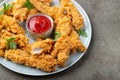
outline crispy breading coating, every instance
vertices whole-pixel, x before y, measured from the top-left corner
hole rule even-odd
[[[31,54],[42,54],[43,53],[50,54],[50,52],[52,48],[54,41],[51,39],[45,39],[47,40],[43,40],[37,41],[31,44]]]
[[[57,64],[61,66],[61,67],[65,66],[66,62],[69,57],[69,55],[71,48],[72,42],[71,42],[69,37],[64,35],[65,36],[62,36],[59,38],[55,44],[51,53],[52,56],[57,59]]]
[[[37,9],[35,8],[34,8],[30,10],[29,10],[25,7],[23,6],[24,4],[27,0],[16,0],[16,1],[13,5],[12,11],[13,17],[17,20],[22,22],[26,20],[28,17],[29,16],[32,14],[39,13]],[[40,2],[44,5],[49,6],[52,0],[37,0]]]
[[[14,34],[21,34],[25,35],[25,31],[24,30],[17,22],[13,17],[5,15],[4,14],[2,19],[3,21],[3,25],[7,31],[8,31]]]
[[[5,30],[0,31],[2,32],[1,39],[6,39],[10,37],[16,35],[12,33],[11,33],[6,30]]]
[[[15,40],[15,41],[20,48],[26,46],[28,43],[29,39],[25,36],[21,34],[13,36],[10,36],[16,39]]]
[[[17,35],[15,35],[5,30],[3,30],[3,34],[2,34],[0,42],[1,42],[2,45],[4,40],[5,43],[6,41],[6,39],[13,38],[15,38],[15,41],[20,48],[26,46],[28,44],[28,40],[29,40],[26,36],[21,34]],[[6,48],[6,43],[5,46]]]
[[[62,33],[60,34],[63,35],[70,35],[70,34],[72,30],[71,22],[70,18],[66,16],[63,14],[64,8],[59,8],[59,10],[57,14],[55,16],[55,21],[54,21],[56,25],[55,27],[55,31]]]
[[[81,14],[80,13],[71,1],[72,0],[60,0],[61,4],[65,9],[66,10],[66,14],[70,15],[72,17],[71,21],[72,19],[72,24],[75,28],[77,31],[83,27],[84,21],[84,20]]]
[[[5,50],[6,48],[6,43],[7,43],[5,39],[0,39],[0,50]]]
[[[25,8],[22,8],[24,4],[27,0],[16,0],[16,1],[13,6],[12,13],[14,18],[21,21],[25,21],[23,20],[26,19],[26,14],[27,16],[28,9],[24,7]]]
[[[0,32],[2,30],[4,26],[3,27],[3,22],[0,18]]]
[[[58,12],[59,8],[55,6],[51,7],[47,6],[49,5],[45,5],[40,1],[42,0],[30,0],[30,1],[34,6],[34,7],[40,11],[42,13],[44,13],[52,17],[53,18],[54,18],[56,13]]]
[[[73,45],[72,52],[75,52],[77,48],[80,52],[84,52],[86,49],[82,42],[81,41],[77,32],[73,29],[70,35],[70,39],[73,43],[74,47]]]
[[[25,19],[29,18],[27,17],[29,16],[36,13],[41,13],[39,12],[38,11],[38,10],[34,8],[28,11]]]
[[[32,55],[22,50],[18,49],[16,50],[7,50],[5,53],[5,58],[9,60],[11,60],[16,63],[23,64],[27,66],[35,67],[36,68],[49,72],[54,71],[56,68],[56,61],[52,56],[48,55],[41,55],[37,56],[39,55],[35,56],[37,55]]]

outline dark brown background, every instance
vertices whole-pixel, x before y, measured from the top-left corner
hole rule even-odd
[[[77,63],[72,67],[60,73],[54,75],[41,77],[33,77],[21,75],[11,71],[0,65],[0,80],[120,80],[120,0],[76,0],[86,11],[88,14],[91,20],[93,31],[93,36],[91,44],[85,56]]]

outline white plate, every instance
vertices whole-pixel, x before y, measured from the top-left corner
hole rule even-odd
[[[56,71],[50,73],[44,72],[40,70],[34,68],[28,67],[14,63],[15,62],[8,61],[1,57],[0,58],[0,63],[7,68],[15,72],[26,75],[37,76],[41,76],[54,74],[62,71],[70,67],[82,58],[85,53],[86,52],[82,53],[77,52],[77,53],[70,55],[70,57],[68,61],[67,62],[67,66],[63,68],[57,68]],[[91,26],[91,24],[87,14],[83,8],[74,0],[72,0],[72,1],[77,8],[84,18],[84,27],[87,33],[88,37],[86,38],[80,36],[81,39],[83,43],[86,47],[87,48],[88,48],[91,40],[92,31]],[[59,1],[58,3],[59,0],[53,0],[53,2],[55,5],[59,5]],[[8,3],[13,0],[8,0],[4,2]],[[0,7],[2,7],[2,4],[0,4]]]

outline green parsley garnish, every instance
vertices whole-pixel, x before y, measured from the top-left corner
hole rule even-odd
[[[61,33],[56,31],[54,33],[55,37],[54,35],[54,40],[57,41],[57,40],[61,35]]]
[[[34,8],[30,1],[31,0],[27,0],[23,5],[23,6],[28,8],[28,10],[30,10]]]
[[[10,38],[5,40],[7,40],[6,48],[7,50],[10,49],[16,49],[17,47],[16,43],[14,42],[15,38]]]
[[[80,35],[84,37],[87,37],[87,34],[84,29],[80,29],[78,32],[79,37]]]
[[[4,3],[3,6],[3,8],[1,12],[0,10],[0,15],[3,15],[6,11],[10,10],[13,6],[12,4],[8,4]]]

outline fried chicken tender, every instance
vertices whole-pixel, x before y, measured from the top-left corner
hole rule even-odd
[[[28,43],[29,39],[25,36],[21,34],[13,36],[10,36],[16,39],[15,40],[15,41],[20,48],[26,46]]]
[[[11,50],[13,49],[10,50],[6,50],[5,53],[4,57],[9,60],[11,60],[16,63],[23,64],[25,63],[26,59],[26,58],[30,57],[30,54],[29,54],[24,51],[19,49],[15,50]]]
[[[84,52],[86,49],[86,48],[82,43],[80,40],[79,36],[75,30],[73,29],[70,35],[70,39],[72,42],[74,46],[72,48],[72,52],[75,52],[77,48],[80,52]]]
[[[30,0],[30,1],[34,6],[34,7],[40,11],[42,13],[44,13],[52,17],[53,18],[55,18],[55,14],[58,12],[59,8],[55,6],[51,7],[48,5],[44,5],[42,1],[43,0]]]
[[[12,13],[14,18],[17,20],[22,22],[26,20],[28,17],[29,16],[32,14],[39,13],[37,9],[35,8],[34,8],[30,10],[29,10],[25,7],[23,6],[24,4],[27,0],[16,0],[16,1],[13,6]],[[51,2],[51,0],[37,0],[40,2],[44,5],[49,6]]]
[[[6,49],[6,45],[7,43],[6,39],[14,35],[14,34],[11,33],[5,30],[2,30],[2,36],[0,38],[0,50],[5,50]]]
[[[52,48],[54,41],[51,39],[48,39],[44,40],[40,40],[35,42],[31,44],[31,54],[42,54],[43,53],[50,54],[50,52]]]
[[[41,55],[37,56],[39,55],[35,56],[37,55],[32,55],[22,50],[18,49],[16,50],[7,50],[5,53],[5,58],[9,60],[11,60],[16,63],[23,64],[27,66],[33,67],[49,72],[54,71],[56,68],[56,61],[52,56],[48,55]]]
[[[14,34],[21,34],[25,35],[25,31],[24,30],[16,21],[13,17],[5,15],[4,14],[2,19],[3,21],[3,25],[5,29],[9,32],[13,33]]]
[[[26,19],[26,17],[28,10],[26,7],[23,8],[24,3],[28,0],[16,0],[16,1],[13,6],[12,13],[14,18],[21,21],[21,22],[25,20],[23,19]]]
[[[82,16],[74,5],[71,1],[72,0],[60,0],[61,4],[65,9],[67,13],[66,14],[70,15],[72,17],[71,21],[72,19],[72,24],[75,28],[77,31],[83,27],[84,21],[83,17]]]
[[[20,48],[26,46],[28,44],[28,40],[29,40],[26,36],[21,34],[17,35],[15,35],[5,30],[3,30],[3,35],[1,37],[0,43],[5,45],[4,48],[6,48],[6,44],[4,44],[5,41],[6,43],[6,39],[13,38],[15,38],[15,41]],[[4,41],[4,42],[3,42],[3,41]]]
[[[57,64],[61,66],[62,67],[64,67],[66,63],[67,59],[68,61],[70,51],[71,49],[72,42],[70,42],[70,38],[69,37],[64,35],[65,36],[61,36],[57,41],[55,44],[51,53],[52,56],[57,59]]]
[[[55,31],[60,32],[62,36],[63,35],[70,35],[70,34],[72,30],[71,22],[70,18],[66,16],[63,14],[64,10],[64,8],[62,7],[60,8],[59,9],[59,10],[57,14],[54,16],[56,17],[54,23],[55,21],[56,26],[55,27]]]
[[[2,30],[2,34],[1,39],[6,39],[10,37],[16,35],[12,33],[11,33],[6,30]]]

